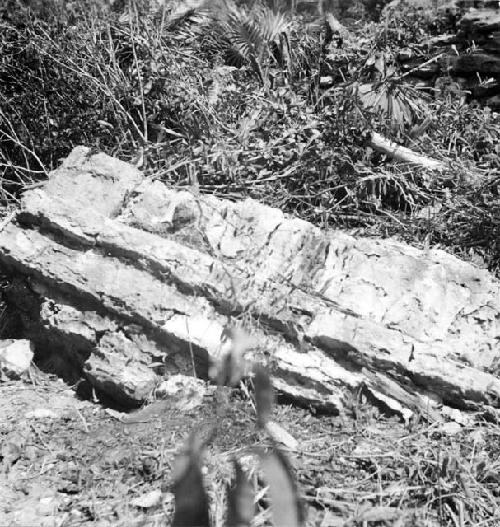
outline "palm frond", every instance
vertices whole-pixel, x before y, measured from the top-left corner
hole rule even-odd
[[[280,35],[284,34],[290,29],[290,23],[284,13],[274,12],[270,9],[263,10],[258,18],[258,22],[261,32],[263,38],[266,43],[276,42]]]
[[[250,61],[251,57],[259,54],[263,44],[263,36],[261,28],[253,19],[247,16],[245,12],[241,12],[236,14],[231,14],[226,24],[227,34],[231,47],[237,55],[238,55],[246,62]]]
[[[429,97],[421,93],[412,86],[388,79],[380,82],[364,84],[357,87],[357,94],[361,102],[365,108],[381,114],[385,121],[392,126],[401,130],[406,126],[411,126],[418,119],[428,112],[427,103]]]
[[[179,28],[186,24],[199,23],[203,17],[207,15],[209,11],[210,3],[206,0],[187,0],[173,7],[173,8],[166,18],[165,23],[165,28],[169,30],[174,30]]]

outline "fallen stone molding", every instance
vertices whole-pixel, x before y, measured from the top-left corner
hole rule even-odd
[[[74,380],[83,375],[97,391],[129,406],[143,403],[164,375],[195,373],[205,379],[211,363],[221,357],[227,327],[240,322],[252,333],[254,344],[247,355],[270,366],[276,388],[285,395],[304,404],[340,412],[353,391],[363,390],[380,404],[407,417],[416,410],[437,419],[440,403],[463,409],[500,405],[500,380],[494,375],[499,355],[500,325],[500,287],[495,277],[441,251],[421,251],[393,240],[357,239],[338,231],[325,231],[249,199],[236,203],[168,188],[160,182],[147,180],[132,166],[102,154],[90,155],[89,150],[78,146],[43,187],[27,192],[14,222],[0,232],[0,262],[14,277],[8,300],[23,320],[26,336],[35,342],[39,356],[56,354],[65,365],[66,375]]]

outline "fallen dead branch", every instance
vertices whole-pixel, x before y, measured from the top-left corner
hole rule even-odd
[[[406,147],[397,144],[377,133],[372,132],[368,139],[368,146],[379,152],[383,153],[396,160],[399,161],[419,166],[433,170],[439,170],[444,171],[446,167],[445,164],[440,161],[419,154]]]

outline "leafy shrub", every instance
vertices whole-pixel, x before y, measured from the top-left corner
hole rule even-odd
[[[414,243],[426,238],[463,253],[459,243],[445,233],[450,223],[442,215],[451,203],[480,199],[448,175],[432,178],[424,171],[398,166],[366,148],[363,138],[373,130],[435,157],[461,161],[460,173],[467,175],[476,164],[485,172],[498,170],[497,144],[500,126],[495,115],[440,95],[435,101],[407,82],[397,59],[403,45],[418,56],[420,43],[433,30],[427,12],[411,6],[376,23],[350,25],[350,31],[334,39],[330,28],[310,14],[279,10],[275,2],[198,1],[187,3],[166,2],[162,7],[151,1],[114,2],[49,0],[20,9],[17,2],[0,7],[2,29],[0,74],[4,88],[0,96],[0,162],[3,175],[0,188],[4,202],[15,200],[23,188],[42,178],[77,144],[83,143],[128,160],[143,150],[143,170],[174,184],[198,183],[201,191],[238,197],[251,196],[324,226],[362,227],[369,234],[397,234]],[[437,202],[444,206],[430,225],[414,215]],[[498,251],[485,240],[478,242],[487,261],[494,262]],[[496,202],[492,184],[486,184],[488,203]],[[321,78],[331,77],[332,86],[324,89]],[[476,230],[466,235],[476,240]]]

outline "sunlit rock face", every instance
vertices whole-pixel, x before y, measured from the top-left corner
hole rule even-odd
[[[437,419],[439,404],[474,410],[479,404],[500,405],[500,381],[496,374],[500,348],[500,283],[491,275],[439,250],[422,251],[393,240],[355,238],[339,231],[327,231],[249,199],[235,203],[168,187],[161,182],[147,180],[132,166],[103,154],[91,155],[84,147],[77,147],[43,187],[25,193],[18,217],[0,233],[0,260],[13,276],[8,305],[19,312],[27,335],[35,342],[37,355],[56,354],[96,389],[124,405],[138,405],[148,397],[162,377],[180,373],[207,378],[210,366],[227,348],[227,327],[242,324],[253,337],[245,352],[248,359],[268,364],[277,390],[294,401],[335,412],[340,412],[352,393],[365,392],[373,402],[407,417],[417,409]]]

